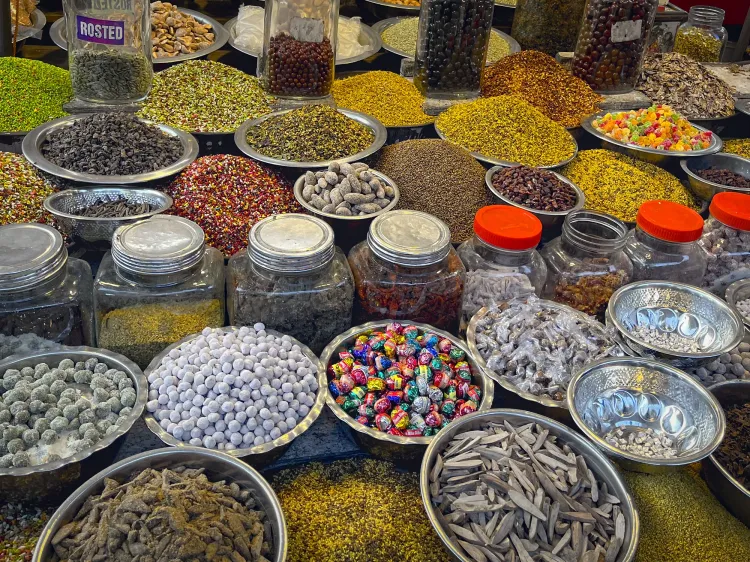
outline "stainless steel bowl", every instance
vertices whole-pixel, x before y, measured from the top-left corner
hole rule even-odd
[[[750,526],[750,490],[741,485],[717,460],[714,454],[702,460],[702,466],[704,478],[711,491],[730,512],[746,525]],[[708,390],[715,396],[722,408],[726,409],[732,406],[745,404],[750,402],[750,380],[734,380],[717,383],[711,386]]]
[[[694,286],[675,282],[646,280],[628,284],[615,291],[611,297],[605,315],[607,325],[615,328],[626,346],[642,357],[654,358],[678,367],[690,367],[709,362],[724,353],[728,353],[742,341],[744,330],[742,319],[726,302],[709,292]],[[656,328],[663,333],[675,332],[684,337],[702,342],[703,351],[689,353],[653,346],[631,333],[630,329],[639,325]]]
[[[718,447],[724,436],[725,426],[724,414],[716,398],[688,374],[661,362],[640,358],[624,358],[598,361],[583,368],[572,378],[567,394],[572,417],[579,429],[597,446],[624,468],[642,472],[663,472],[699,461],[709,455]],[[653,458],[626,451],[607,442],[604,437],[617,428],[636,434],[651,429],[656,435],[668,437],[675,442],[678,456],[670,458]]]
[[[452,537],[453,533],[446,529],[430,499],[429,476],[439,453],[443,451],[456,434],[480,428],[489,423],[501,423],[505,421],[522,425],[530,423],[537,424],[549,431],[549,435],[557,437],[559,442],[569,445],[575,453],[584,456],[589,469],[594,473],[598,481],[607,483],[608,491],[622,500],[620,506],[626,520],[625,539],[615,562],[634,562],[640,534],[640,521],[634,500],[621,474],[612,462],[592,444],[573,430],[545,416],[520,410],[508,409],[494,409],[484,412],[477,412],[461,418],[449,426],[440,431],[428,448],[423,459],[420,472],[420,489],[422,500],[430,522],[438,535],[455,560],[462,562],[476,562],[473,559],[466,557],[462,550],[455,544]]]
[[[235,142],[238,148],[246,155],[258,161],[272,165],[289,168],[324,168],[334,161],[343,162],[355,162],[373,155],[383,146],[387,138],[386,128],[376,119],[368,115],[345,109],[337,109],[340,113],[368,127],[374,133],[374,139],[372,143],[367,149],[343,158],[339,158],[315,162],[289,161],[265,155],[259,152],[247,142],[247,133],[250,128],[257,125],[270,118],[277,117],[292,110],[291,109],[273,112],[261,117],[244,122],[235,133]]]
[[[750,194],[750,189],[744,189],[727,186],[707,180],[699,176],[697,172],[710,167],[715,167],[729,170],[750,179],[750,160],[732,154],[718,153],[698,158],[680,161],[680,166],[688,179],[689,186],[694,195],[706,201],[710,201],[717,193],[728,191]]]
[[[165,178],[176,174],[193,162],[198,157],[198,144],[195,138],[190,134],[169,126],[141,119],[145,123],[155,125],[161,129],[165,134],[176,137],[181,141],[183,148],[183,156],[169,166],[155,171],[133,175],[100,175],[77,172],[63,168],[51,162],[42,155],[41,147],[46,141],[49,134],[70,125],[75,121],[90,114],[78,114],[52,120],[34,129],[25,136],[22,145],[23,154],[35,167],[56,177],[83,183],[107,185],[126,185],[142,183]]]
[[[746,278],[734,282],[727,287],[725,294],[725,299],[729,305],[743,320],[746,330],[750,332],[750,317],[742,315],[736,307],[737,302],[750,298],[750,278]]]
[[[722,141],[716,134],[712,136],[712,143],[708,148],[695,151],[669,151],[637,146],[611,138],[594,127],[592,122],[608,113],[615,113],[605,111],[591,116],[582,122],[582,127],[589,133],[601,141],[601,147],[625,154],[637,159],[657,165],[663,165],[675,158],[696,158],[716,153],[720,151],[723,145]],[[693,124],[699,131],[704,132],[709,130]]]
[[[282,455],[290,445],[292,441],[306,431],[313,424],[320,414],[324,406],[328,392],[328,384],[324,366],[318,357],[306,346],[292,337],[292,343],[299,345],[304,355],[316,365],[318,370],[317,379],[319,386],[315,401],[307,415],[294,428],[273,441],[256,446],[223,451],[223,454],[242,459],[255,466],[263,467],[272,463]],[[161,427],[159,423],[152,414],[144,410],[143,415],[147,427],[165,444],[180,449],[195,449],[186,443],[175,438]],[[146,378],[160,366],[162,359],[168,355],[171,350],[201,335],[194,334],[184,338],[168,347],[153,359],[144,372]],[[274,330],[266,329],[267,334],[280,337],[284,335]],[[227,330],[239,328],[234,326],[229,326],[221,329]]]
[[[395,461],[412,462],[420,460],[425,449],[436,437],[411,437],[392,435],[360,424],[337,404],[333,396],[327,393],[327,404],[336,416],[353,430],[353,435],[360,447],[377,457]],[[483,392],[479,411],[490,410],[494,396],[494,388],[490,380],[485,376],[476,359],[463,341],[448,333],[425,324],[402,321],[403,325],[413,325],[424,331],[430,331],[442,338],[447,338],[466,353],[466,360],[471,367],[473,378]],[[335,338],[322,352],[321,361],[327,370],[328,366],[338,361],[338,353],[347,349],[358,336],[369,331],[383,330],[391,320],[380,320],[354,327]],[[447,427],[452,427],[454,421]]]
[[[125,435],[140,416],[147,401],[147,380],[137,365],[125,357],[107,350],[87,347],[71,347],[57,351],[43,351],[11,356],[0,361],[0,376],[8,369],[21,369],[28,366],[32,367],[40,363],[57,364],[64,359],[69,358],[77,362],[93,358],[105,363],[110,367],[125,372],[133,382],[136,392],[136,402],[129,414],[115,432],[106,436],[92,447],[68,457],[41,465],[18,468],[0,469],[0,497],[7,501],[28,502],[34,504],[47,499],[55,499],[67,493],[92,466],[99,467],[102,462],[110,462],[116,453],[117,446],[108,451],[104,451]]]
[[[57,226],[65,235],[92,243],[97,242],[110,242],[114,233],[120,226],[148,218],[166,211],[172,206],[172,198],[162,192],[149,189],[131,189],[112,186],[114,187],[96,187],[89,189],[74,189],[57,192],[47,197],[42,205],[55,218]],[[86,217],[76,214],[79,210],[99,200],[106,201],[116,201],[123,199],[131,203],[149,203],[154,210],[142,214],[125,217],[106,217],[102,218]]]
[[[244,463],[223,453],[192,447],[178,449],[165,448],[148,451],[129,457],[103,470],[92,477],[72,493],[50,518],[41,534],[33,554],[32,562],[48,562],[55,559],[52,541],[58,531],[66,524],[72,521],[88,497],[102,492],[105,479],[114,479],[122,483],[135,473],[148,469],[158,470],[183,466],[190,468],[202,468],[206,477],[213,480],[235,483],[251,492],[259,505],[265,511],[272,528],[274,552],[271,562],[284,562],[287,556],[288,544],[286,522],[279,500],[270,485],[256,470]]]

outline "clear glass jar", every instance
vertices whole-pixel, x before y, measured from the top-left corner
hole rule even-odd
[[[494,0],[422,0],[420,11],[419,28],[415,61],[414,83],[423,95],[438,99],[461,99],[479,96],[492,26]]]
[[[101,2],[94,0],[63,0],[67,36],[70,76],[75,97],[86,102],[112,104],[136,102],[146,98],[151,88],[153,75],[151,52],[151,37],[150,2],[146,0],[123,0],[119,2]]]
[[[391,319],[401,322],[419,322],[456,333],[458,328],[466,271],[458,255],[450,243],[450,232],[446,224],[434,216],[418,211],[396,210],[376,217],[371,224],[367,240],[356,245],[349,254],[349,261],[354,277],[356,289],[354,312],[354,323],[359,324],[370,321]]]
[[[723,298],[727,286],[738,280],[750,277],[750,195],[736,192],[723,192],[714,196],[709,207],[710,216],[705,222],[704,231],[699,243],[706,253],[708,261],[706,273],[703,280],[703,286]]]
[[[547,275],[547,267],[536,248],[541,239],[542,225],[538,218],[529,212],[519,208],[505,205],[485,206],[476,213],[474,224],[474,236],[460,245],[457,252],[467,271],[462,307],[462,328],[482,307],[533,293],[540,295],[544,287]]]
[[[94,346],[92,279],[91,267],[84,261],[69,257],[61,235],[52,227],[35,223],[0,225],[0,339],[4,345],[0,345],[2,349],[15,347],[18,341],[9,339],[21,337],[29,350],[50,347],[50,343],[74,346]]]
[[[585,81],[596,91],[602,93],[621,93],[634,90],[648,45],[649,35],[654,23],[658,9],[658,0],[587,0],[583,20],[577,42],[572,67],[572,73]]]
[[[265,4],[265,19],[263,47],[257,67],[258,76],[266,91],[276,96],[287,98],[320,98],[328,96],[334,80],[339,1],[321,2],[317,0],[268,0]]]
[[[511,34],[519,43],[524,50],[535,50],[543,52],[553,57],[559,52],[569,52],[574,49],[578,35],[584,8],[587,0],[518,0],[513,19]]]
[[[721,62],[723,51],[728,39],[728,31],[722,26],[726,11],[710,6],[694,6],[689,9],[688,20],[680,25],[676,33],[673,51],[688,56],[694,60],[701,62]]]
[[[224,267],[223,254],[214,248],[205,246],[203,230],[194,222],[176,216],[158,215],[153,218],[120,227],[113,236],[111,252],[106,254],[99,268],[94,284],[98,346],[127,356],[143,369],[165,348],[184,337],[201,331],[206,327],[220,327],[224,325]]]
[[[594,316],[602,316],[613,292],[632,279],[633,265],[623,250],[628,229],[624,223],[614,217],[603,213],[582,210],[571,212],[565,219],[560,237],[554,239],[542,249],[541,254],[548,266],[548,276],[542,296],[572,307]]]
[[[351,327],[354,292],[354,282],[346,257],[334,244],[334,232],[327,223],[315,217],[299,214],[282,214],[269,217],[255,224],[250,231],[247,251],[235,254],[229,261],[227,279],[228,306],[231,325],[252,325],[260,321],[268,328],[293,336],[319,354],[330,341]]]

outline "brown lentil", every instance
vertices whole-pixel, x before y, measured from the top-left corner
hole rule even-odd
[[[43,207],[43,202],[46,197],[56,191],[54,187],[38,174],[36,170],[23,156],[11,153],[0,152],[0,225],[28,222],[48,222],[50,218]]]
[[[695,172],[701,177],[709,181],[723,185],[744,189],[750,189],[750,179],[749,179],[742,175],[727,169],[711,167],[706,169]]]
[[[728,153],[735,154],[744,158],[750,158],[750,139],[731,139],[729,140],[725,140],[723,146],[722,151]]]

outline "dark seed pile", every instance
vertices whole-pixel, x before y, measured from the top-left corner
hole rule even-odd
[[[577,195],[571,186],[561,180],[551,172],[525,166],[501,169],[492,176],[492,183],[499,193],[518,204],[533,209],[551,212],[557,212],[566,211],[574,207],[577,201]]]
[[[723,466],[736,478],[738,482],[746,488],[750,488],[750,402],[743,405],[735,405],[725,410],[726,420],[726,435],[716,454],[717,461]]]
[[[172,164],[183,155],[183,146],[178,138],[163,133],[158,127],[144,123],[131,114],[103,113],[80,118],[69,126],[50,134],[41,148],[43,156],[55,164],[65,169],[83,173],[102,175],[129,175],[145,173],[164,168]]]
[[[723,185],[746,189],[750,189],[750,179],[727,169],[721,169],[712,167],[696,172],[701,177],[709,181]]]
[[[70,76],[75,94],[83,99],[107,101],[143,99],[149,91],[153,74],[151,63],[144,53],[128,53],[117,50],[96,51],[87,49],[73,52],[70,64]]]
[[[77,216],[94,218],[125,217],[140,215],[152,211],[152,206],[146,202],[138,202],[134,203],[122,198],[115,200],[105,200],[99,199],[91,205],[76,210]]]

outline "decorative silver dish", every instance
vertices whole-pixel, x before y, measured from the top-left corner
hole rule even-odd
[[[750,160],[732,154],[718,153],[698,158],[680,160],[680,167],[687,176],[689,186],[694,195],[706,201],[710,201],[717,193],[728,191],[750,194],[750,190],[728,186],[707,180],[698,175],[697,172],[711,167],[729,170],[750,179]]]

